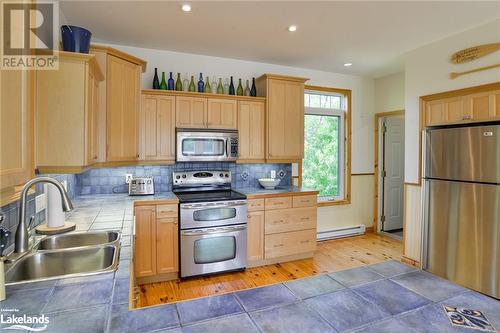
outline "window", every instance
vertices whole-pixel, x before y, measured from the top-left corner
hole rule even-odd
[[[305,116],[304,129],[305,133],[304,148],[304,158],[302,164],[302,186],[316,189],[320,192],[318,201],[340,201],[346,198],[345,158],[346,154],[345,149],[346,145],[345,134],[346,115],[348,103],[348,96],[343,93],[306,90],[304,98],[305,106]]]

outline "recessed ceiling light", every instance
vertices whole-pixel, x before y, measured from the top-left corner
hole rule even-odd
[[[352,66],[352,63],[345,63],[344,65],[345,67],[349,67]]]
[[[182,7],[181,7],[184,12],[190,12],[191,10],[191,5],[187,4],[183,4]]]
[[[295,32],[297,30],[297,26],[295,25],[291,25],[288,27],[288,31],[293,32]]]

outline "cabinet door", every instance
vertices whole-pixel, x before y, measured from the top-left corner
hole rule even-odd
[[[207,104],[207,128],[224,129],[237,129],[237,103],[235,100],[215,99],[208,99]]]
[[[1,189],[21,184],[29,180],[32,176],[34,171],[33,162],[33,106],[32,102],[34,86],[33,75],[32,71],[2,70],[0,74],[0,188]]]
[[[178,221],[176,217],[174,218],[162,218],[157,219],[156,227],[157,227],[156,245],[157,261],[157,274],[176,272],[178,271]]]
[[[457,97],[440,100],[432,101],[427,103],[426,108],[426,125],[434,125],[456,123],[462,122],[470,119],[470,116],[467,111],[465,107],[464,99],[461,97]]]
[[[175,160],[175,115],[174,108],[175,98],[167,96],[142,95],[140,122],[141,126],[140,137],[140,156],[141,160]]]
[[[99,89],[98,82],[90,72],[88,76],[87,89],[87,156],[87,164],[91,164],[97,161],[98,157],[98,114],[99,110],[98,101],[98,93]]]
[[[495,120],[500,118],[500,91],[493,91],[495,92],[490,92],[471,95],[465,97],[467,107],[466,107],[470,114],[470,119],[474,121],[486,121]]]
[[[149,206],[137,206],[134,211],[135,219],[135,239],[134,270],[137,277],[142,277],[154,275],[156,274],[156,241],[157,237],[156,214],[156,207],[153,205]]]
[[[140,89],[139,87],[140,67],[136,65],[110,55],[108,55],[107,72],[107,127],[107,161],[125,161],[136,160],[138,156],[138,143],[137,143],[139,100]]]
[[[254,211],[248,213],[247,230],[247,258],[249,261],[254,260],[262,260],[264,257],[264,211]]]
[[[265,160],[265,103],[261,102],[254,102],[240,101],[238,104],[238,121],[239,143],[239,160]]]
[[[176,97],[176,127],[183,128],[206,128],[207,104],[207,98],[181,97]]]
[[[296,160],[303,158],[303,146],[304,106],[303,99],[304,89],[304,85],[301,83],[270,79],[268,82],[268,110],[267,121],[268,159],[273,160]]]

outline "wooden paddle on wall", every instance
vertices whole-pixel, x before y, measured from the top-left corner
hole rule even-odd
[[[460,76],[465,75],[471,73],[482,71],[494,68],[500,67],[500,64],[496,64],[488,66],[487,66],[474,69],[468,71],[460,72],[454,72],[450,73],[450,79],[454,79]]]
[[[500,50],[500,43],[494,43],[490,44],[486,44],[473,47],[458,51],[452,55],[450,61],[455,64],[459,64],[469,62],[487,55]]]

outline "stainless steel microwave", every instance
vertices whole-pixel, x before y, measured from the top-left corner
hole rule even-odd
[[[234,130],[220,130],[198,129],[177,129],[176,161],[184,162],[203,161],[207,162],[212,161],[236,161],[238,154],[238,131]]]

